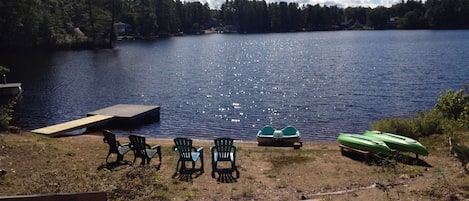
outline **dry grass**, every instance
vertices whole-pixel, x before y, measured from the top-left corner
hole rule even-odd
[[[469,198],[469,190],[468,175],[464,173],[459,162],[451,157],[443,139],[425,139],[424,144],[428,143],[431,155],[415,162],[404,156],[385,163],[378,161],[363,163],[357,155],[342,156],[337,143],[307,143],[299,150],[282,147],[259,147],[253,142],[235,142],[239,148],[237,162],[241,178],[234,178],[227,175],[218,179],[211,177],[211,165],[209,148],[212,142],[195,140],[193,145],[205,147],[205,172],[192,178],[175,176],[175,169],[178,156],[171,149],[172,141],[167,139],[148,139],[149,144],[161,144],[163,155],[162,165],[155,158],[149,166],[129,165],[107,166],[105,160],[108,149],[101,136],[91,135],[61,138],[52,138],[26,133],[21,134],[0,134],[0,167],[8,172],[0,178],[0,196],[77,192],[104,191],[108,193],[108,200],[300,200],[301,198],[327,200],[445,200]],[[134,155],[130,152],[125,156],[125,160],[132,161]],[[122,142],[129,141],[123,137]]]

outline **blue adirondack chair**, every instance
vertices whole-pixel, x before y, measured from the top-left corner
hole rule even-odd
[[[231,138],[218,138],[213,141],[215,145],[210,148],[212,156],[212,177],[215,178],[215,173],[220,171],[217,167],[219,161],[220,162],[230,162],[231,164],[230,172],[235,171],[236,171],[237,175],[237,178],[239,178],[239,171],[237,170],[236,161],[236,155],[237,147],[233,145],[233,139]]]

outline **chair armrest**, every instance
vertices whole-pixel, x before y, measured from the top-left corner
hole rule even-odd
[[[162,145],[155,145],[150,148],[152,149],[156,149],[160,147]]]
[[[199,147],[197,150],[197,152],[203,152],[204,147]]]
[[[118,145],[121,146],[130,146],[130,143],[120,144],[118,141]]]
[[[212,146],[211,148],[210,146],[210,151],[213,158],[215,152],[217,151],[217,147],[216,146]]]

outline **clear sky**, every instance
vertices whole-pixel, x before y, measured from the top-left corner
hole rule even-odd
[[[351,7],[369,7],[374,8],[378,6],[381,6],[390,7],[393,5],[401,2],[401,0],[267,0],[265,1],[269,3],[272,2],[278,2],[282,1],[287,2],[295,2],[301,4],[308,4],[312,5],[319,4],[322,6],[326,5],[329,6],[333,6],[335,5],[342,8]],[[222,6],[221,5],[226,1],[224,0],[197,0],[203,4],[208,1],[209,7],[218,9]],[[198,1],[196,0],[188,0],[191,1]]]

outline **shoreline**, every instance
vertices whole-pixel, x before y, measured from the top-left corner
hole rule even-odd
[[[69,138],[76,139],[80,137],[86,138],[89,137],[89,139],[98,138],[103,138],[101,131],[93,131],[95,132],[86,133],[78,135],[60,136],[56,138]],[[307,145],[308,146],[337,146],[340,144],[336,141],[301,141],[303,146]],[[255,140],[234,140],[235,143],[237,143],[255,146],[262,147],[270,147],[289,148],[293,148],[293,146],[258,146],[258,142]],[[148,142],[154,143],[163,142],[165,142],[160,144],[165,144],[165,145],[173,143],[173,138],[166,138],[150,137],[144,136]],[[194,143],[211,144],[215,138],[211,139],[203,139],[193,138],[187,137],[194,141]],[[122,142],[126,142],[129,141],[127,137],[116,135],[116,138]],[[30,133],[33,134],[35,133]],[[41,134],[36,134],[39,135]]]

